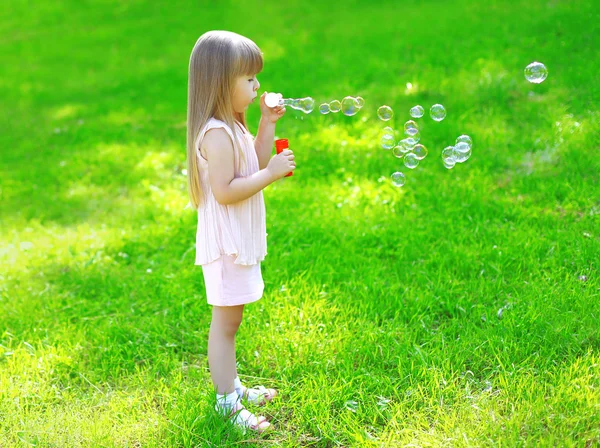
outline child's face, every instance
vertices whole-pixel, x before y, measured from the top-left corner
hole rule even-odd
[[[260,84],[257,79],[256,75],[245,75],[237,78],[232,101],[234,111],[238,113],[244,113],[250,104],[256,99],[258,90],[260,86]]]

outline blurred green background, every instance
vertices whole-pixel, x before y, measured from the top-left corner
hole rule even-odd
[[[49,1],[10,0],[0,11],[0,144],[0,446],[22,446],[296,446],[594,446],[600,443],[599,294],[600,216],[599,9],[592,1],[251,2]],[[276,136],[288,138],[298,164],[296,174],[265,189],[270,252],[263,264],[266,296],[248,307],[237,338],[238,370],[245,385],[266,384],[279,388],[281,399],[260,410],[276,427],[275,433],[261,441],[231,431],[211,413],[213,399],[206,350],[210,314],[200,267],[193,264],[196,216],[185,208],[185,131],[188,59],[196,38],[210,29],[227,29],[254,39],[265,55],[260,91],[277,91],[290,98],[312,96],[318,104],[351,95],[364,97],[366,104],[357,116],[306,114],[290,109],[279,123]],[[445,121],[418,120],[429,155],[412,171],[378,145],[383,126],[401,129],[415,103],[428,108],[438,102],[448,109]],[[450,170],[444,169],[439,153],[465,132],[474,139],[472,158]],[[549,78],[538,86],[525,81],[522,70],[533,60],[548,66]],[[382,103],[394,108],[395,119],[383,124],[375,113]],[[405,187],[392,187],[389,175],[399,169],[407,175]],[[255,133],[261,113],[255,104],[248,112],[249,129]]]

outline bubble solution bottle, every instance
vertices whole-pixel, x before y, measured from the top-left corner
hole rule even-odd
[[[276,151],[276,153],[279,154],[284,150],[289,148],[288,139],[279,139],[275,141]],[[293,175],[293,172],[289,172],[285,177],[289,177]]]

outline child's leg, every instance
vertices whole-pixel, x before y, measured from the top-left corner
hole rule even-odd
[[[234,385],[234,379],[236,375],[235,337],[242,320],[244,305],[237,306],[213,306],[208,345],[208,356],[209,366],[213,384],[218,394],[230,394],[235,390]]]

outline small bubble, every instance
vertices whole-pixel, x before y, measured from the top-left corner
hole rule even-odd
[[[456,144],[462,143],[466,143],[470,148],[472,145],[472,140],[470,136],[466,135],[460,135],[456,140]]]
[[[401,187],[404,186],[405,182],[405,175],[401,172],[396,172],[391,175],[391,177],[393,185],[397,187]]]
[[[525,77],[529,82],[533,83],[538,84],[542,82],[546,79],[548,75],[548,71],[544,64],[537,62],[533,62],[526,67],[524,71]]]
[[[427,148],[423,145],[422,144],[419,144],[415,145],[412,151],[416,156],[418,160],[422,160],[423,159],[427,156],[428,152]]]
[[[378,113],[377,111],[378,116],[382,121],[386,121],[390,120],[393,116],[394,114],[392,108],[388,106],[384,105],[380,107],[379,106]]]
[[[342,107],[341,102],[338,100],[334,100],[329,103],[330,109],[331,112],[336,113],[340,111]]]
[[[321,114],[325,115],[330,113],[330,107],[329,103],[324,103],[319,106],[319,110]]]
[[[384,134],[381,138],[381,147],[387,150],[392,149],[395,145],[395,140],[394,136],[388,134]]]
[[[410,113],[411,117],[416,118],[421,118],[424,114],[424,108],[418,104],[410,109]]]
[[[432,119],[438,122],[442,121],[446,116],[446,111],[443,105],[439,104],[434,104],[430,109],[430,115]]]
[[[407,168],[414,169],[418,166],[419,162],[419,160],[416,155],[412,152],[408,152],[404,157],[404,163]]]

